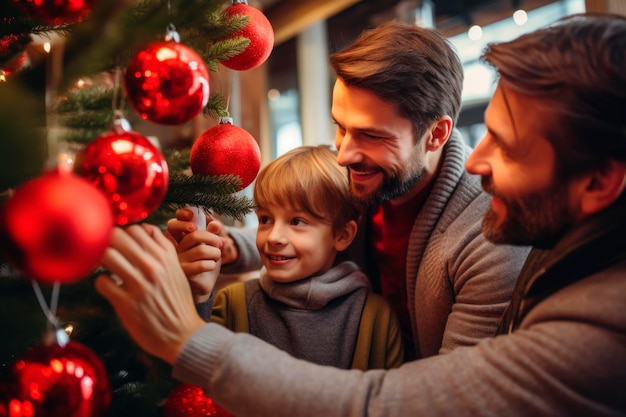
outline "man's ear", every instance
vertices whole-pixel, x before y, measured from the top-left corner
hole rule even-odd
[[[625,192],[626,186],[626,163],[620,162],[613,160],[609,160],[609,163],[601,170],[597,170],[587,176],[584,185],[580,206],[583,214],[586,216],[594,214],[606,208],[612,204]]]
[[[348,248],[354,239],[356,235],[357,231],[357,222],[351,219],[341,230],[337,230],[335,238],[335,249],[340,252]]]
[[[453,123],[451,117],[446,115],[447,116],[443,116],[439,119],[431,126],[430,133],[427,138],[426,145],[426,150],[432,152],[437,151],[443,147],[452,133],[452,129]]]

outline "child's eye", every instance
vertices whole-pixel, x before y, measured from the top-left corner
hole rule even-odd
[[[291,221],[291,224],[295,226],[304,225],[305,223],[304,219],[296,218]]]
[[[261,215],[263,216],[258,216],[258,220],[259,224],[266,224],[269,222],[269,218],[270,217],[266,216]]]

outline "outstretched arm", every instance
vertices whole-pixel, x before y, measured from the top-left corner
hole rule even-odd
[[[185,274],[180,265],[175,247],[156,226],[145,224],[113,229],[111,245],[106,251],[101,264],[122,280],[120,286],[108,276],[102,274],[95,282],[97,290],[112,304],[122,322],[130,334],[145,351],[173,364],[182,347],[191,336],[205,325],[195,308],[192,292]]]
[[[439,415],[448,416],[505,415],[515,417],[542,415],[615,415],[624,408],[622,383],[626,368],[619,360],[606,367],[606,357],[624,357],[626,350],[622,338],[616,337],[622,323],[609,314],[610,323],[594,324],[587,319],[606,317],[605,304],[596,300],[608,301],[608,305],[619,305],[626,282],[616,279],[606,286],[606,276],[581,282],[578,291],[569,291],[537,305],[518,331],[511,335],[482,340],[478,345],[406,364],[392,370],[342,370],[299,360],[249,334],[232,332],[215,323],[205,323],[196,312],[188,283],[173,246],[156,226],[132,225],[125,229],[115,228],[110,246],[101,263],[122,279],[121,287],[106,275],[95,280],[97,288],[111,303],[130,334],[144,350],[174,365],[174,377],[184,382],[200,386],[218,403],[238,416],[306,417]]]

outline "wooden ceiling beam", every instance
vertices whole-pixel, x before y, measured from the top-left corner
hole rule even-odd
[[[264,11],[264,13],[272,25],[275,37],[275,46],[295,36],[311,24],[320,20],[325,20],[337,14],[361,0],[300,0],[298,1],[288,1],[278,2],[275,7],[270,7]]]

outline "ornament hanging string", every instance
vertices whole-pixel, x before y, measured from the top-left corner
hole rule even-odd
[[[114,82],[112,102],[112,109],[114,114],[117,112],[123,112],[124,105],[124,101],[122,98],[118,97],[118,93],[121,92],[121,77],[122,71],[120,67],[116,65],[114,77]]]
[[[123,109],[124,107],[124,100],[118,97],[118,92],[121,92],[121,75],[122,71],[120,67],[116,66],[115,72],[113,93],[112,102],[113,119],[112,126],[113,130],[119,133],[132,130],[130,124],[125,117]]]
[[[44,314],[53,328],[56,329],[58,328],[58,318],[56,317],[56,313],[60,291],[60,283],[56,281],[53,285],[49,307],[40,286],[37,281],[31,280],[32,285],[37,299],[40,306]]]
[[[173,41],[177,43],[180,43],[180,36],[178,32],[177,33],[176,28],[174,24],[171,23],[167,26],[165,40],[168,41]]]

